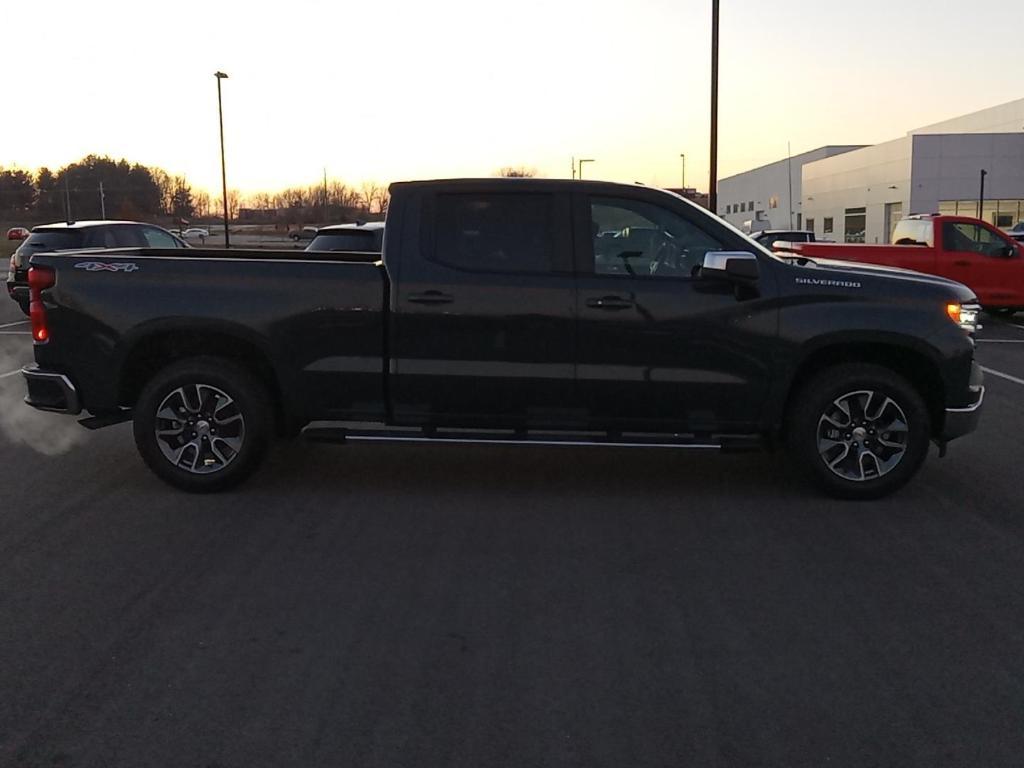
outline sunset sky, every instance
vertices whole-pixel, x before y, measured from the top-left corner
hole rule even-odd
[[[526,165],[546,176],[569,176],[571,156],[595,158],[586,176],[675,187],[680,181],[680,153],[687,153],[687,185],[707,188],[710,0],[582,0],[323,2],[308,0],[270,3],[8,0],[4,2],[3,118],[0,122],[0,166],[56,168],[90,153],[123,157],[185,175],[194,186],[216,190],[220,174],[214,70],[225,70],[224,103],[229,186],[247,193],[318,182],[323,173],[352,183],[446,176],[488,176],[504,165]],[[1022,0],[992,0],[976,6],[950,0],[773,0],[722,0],[720,176],[785,157],[788,140],[795,153],[830,143],[871,143],[896,137],[912,128],[1024,96],[1019,70],[1024,20]]]

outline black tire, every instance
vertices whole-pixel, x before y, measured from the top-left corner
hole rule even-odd
[[[786,428],[789,449],[820,487],[832,496],[850,499],[875,499],[896,491],[914,476],[927,456],[931,437],[931,422],[928,409],[921,395],[904,377],[889,369],[873,364],[852,363],[834,366],[817,374],[798,391],[791,402]]]
[[[184,491],[202,493],[226,490],[244,481],[258,466],[266,452],[272,432],[272,409],[265,387],[249,372],[227,359],[197,357],[173,363],[156,374],[144,387],[134,407],[134,436],[137,447],[147,466],[162,480]],[[171,419],[167,414],[180,414]]]

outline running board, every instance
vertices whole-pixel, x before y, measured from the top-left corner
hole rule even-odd
[[[630,447],[720,450],[724,452],[740,452],[759,451],[765,449],[765,441],[758,435],[702,435],[634,433],[615,434],[594,432],[581,433],[529,431],[492,431],[412,429],[358,429],[336,426],[308,426],[302,432],[303,437],[311,442],[341,444],[352,442],[397,442],[420,443],[566,446]]]

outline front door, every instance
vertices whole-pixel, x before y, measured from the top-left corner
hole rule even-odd
[[[973,290],[983,305],[998,306],[1024,306],[1024,260],[1017,245],[994,229],[973,222],[945,221],[942,226],[943,249],[945,253],[943,275],[963,283]]]
[[[771,360],[777,327],[777,309],[772,306],[774,290],[770,276],[763,276],[756,289],[740,288],[727,282],[702,279],[693,274],[707,252],[723,250],[724,244],[694,223],[696,217],[651,201],[579,194],[577,198],[578,283],[577,308],[579,317],[577,382],[591,425],[635,431],[706,431],[752,429],[760,416],[771,379]]]

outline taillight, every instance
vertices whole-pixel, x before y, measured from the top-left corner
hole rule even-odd
[[[29,314],[32,328],[33,342],[41,344],[46,343],[49,339],[50,334],[47,325],[46,311],[41,296],[42,291],[51,287],[55,284],[55,274],[52,269],[41,267],[30,267],[28,274],[28,281],[30,293],[30,299]]]

